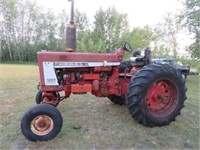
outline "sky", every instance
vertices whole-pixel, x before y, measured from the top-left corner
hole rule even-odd
[[[182,5],[180,1],[176,0],[74,0],[74,8],[79,10],[81,12],[85,12],[88,17],[90,21],[92,21],[96,11],[97,11],[101,6],[103,10],[105,10],[109,7],[115,6],[114,7],[121,13],[127,13],[129,21],[130,27],[136,27],[140,26],[141,27],[147,25],[151,25],[149,26],[156,24],[161,21],[164,15],[168,12],[178,12],[182,7]],[[70,14],[70,5],[71,3],[67,0],[36,0],[38,4],[39,4],[43,7],[50,8],[54,10],[56,12],[58,12],[64,9]]]
[[[94,18],[95,13],[100,7],[104,10],[105,10],[110,7],[114,6],[117,10],[118,12],[123,13],[127,13],[128,15],[129,25],[131,29],[134,27],[143,27],[147,25],[152,26],[158,24],[158,23],[163,21],[164,16],[169,12],[175,13],[179,13],[182,8],[183,10],[183,6],[180,0],[74,0],[74,9],[78,9],[81,13],[82,12],[86,13],[87,17],[88,17],[90,22],[92,23]],[[68,1],[70,0],[35,0],[40,6],[45,8],[49,8],[55,11],[55,12],[59,12],[63,10],[64,9],[66,10],[69,16],[70,16],[70,10],[71,2]],[[178,40],[180,44],[180,49],[183,49],[192,42],[189,36],[185,33],[181,33]],[[186,52],[182,50],[182,53]]]

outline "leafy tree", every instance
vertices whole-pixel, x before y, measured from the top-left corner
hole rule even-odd
[[[1,22],[1,46],[2,60],[5,56],[7,59],[12,61],[13,59],[12,45],[13,41],[14,33],[14,27],[15,19],[17,15],[16,11],[16,1],[14,0],[9,0],[7,1],[5,0],[0,2],[0,6]],[[4,51],[4,49],[7,49],[7,51]],[[8,22],[4,21],[7,20],[8,20]]]
[[[57,15],[54,14],[51,10],[45,11],[41,8],[37,6],[36,2],[25,0],[0,0],[0,26],[1,24],[0,32],[1,30],[0,39],[0,58],[4,61],[36,61],[36,52],[37,52],[43,49],[59,50],[60,51],[65,49],[65,44],[66,40],[65,36],[65,31],[66,23],[68,19],[67,13],[64,11]],[[143,49],[149,46],[153,40],[154,43],[158,37],[158,35],[155,35],[151,28],[147,27],[141,28],[135,28],[129,32],[127,14],[121,14],[113,7],[104,11],[101,7],[96,13],[94,17],[94,23],[90,26],[88,19],[85,13],[82,13],[77,10],[75,12],[75,20],[77,27],[77,50],[84,52],[109,52],[112,50],[114,50],[120,46],[122,40],[130,43],[133,47],[133,49]]]
[[[167,14],[164,18],[164,22],[162,28],[163,34],[162,38],[165,43],[166,47],[169,49],[168,53],[172,53],[173,58],[176,60],[177,59],[178,51],[179,46],[177,41],[177,37],[180,30],[180,25],[178,24],[176,16],[171,13],[167,13]]]
[[[143,28],[137,27],[133,28],[133,30],[125,33],[124,35],[123,33],[123,40],[127,42],[131,45],[133,50],[144,49],[150,46],[150,44],[154,39],[155,41],[155,36],[151,29],[147,26]]]
[[[62,12],[58,14],[56,18],[57,22],[57,38],[56,36],[57,40],[56,38],[57,42],[57,50],[64,50],[66,46],[66,34],[65,29],[66,31],[66,25],[68,18],[67,14],[65,10],[62,11]]]
[[[91,51],[91,49],[89,49],[93,47],[89,46],[91,43],[91,35],[89,25],[89,21],[85,13],[81,13],[80,11],[76,9],[75,12],[75,19],[77,31],[77,50],[80,51],[84,52],[89,51],[87,52]]]
[[[94,22],[93,37],[94,42],[97,43],[98,43],[98,42],[100,39],[106,43],[106,27],[105,23],[107,18],[106,17],[106,13],[100,6],[100,8],[96,13],[94,17],[95,21]]]
[[[159,58],[167,58],[171,57],[169,54],[169,49],[163,44],[158,44],[160,45],[156,45],[153,50],[152,53],[152,57]]]
[[[101,10],[103,9],[101,8],[96,12],[95,16],[94,27],[93,32],[94,30],[93,37],[94,43],[98,43],[102,46],[98,46],[101,48],[105,48],[103,47],[106,46],[106,52],[110,52],[110,51],[119,47],[119,40],[126,31],[128,31],[129,28],[128,23],[127,14],[122,14],[117,11],[116,8],[112,7],[113,8],[109,8],[105,11]]]
[[[86,13],[84,13],[80,12],[77,8],[75,11],[75,22],[79,33],[86,31],[90,30],[89,29],[89,20],[86,15]]]
[[[59,16],[54,14],[51,10],[45,11],[38,7],[36,3],[31,1],[25,0],[0,0],[0,16],[1,20],[0,21],[1,29],[0,49],[1,59],[4,61],[36,61],[36,52],[42,49],[64,50],[65,36],[64,30],[67,16],[63,13],[59,14]],[[60,20],[62,17],[62,21]]]
[[[184,8],[184,9],[181,13],[180,18],[182,22],[183,26],[185,26],[193,35],[194,33],[194,43],[193,43],[189,46],[189,50],[193,57],[200,58],[200,0],[183,0]]]
[[[178,36],[179,33],[181,28],[180,27],[179,23],[178,23],[176,15],[175,15],[171,13],[167,13],[164,17],[164,18],[163,22],[156,25],[154,29],[154,33],[155,33],[157,37],[155,42],[155,46],[154,50],[153,55],[160,57],[171,57],[176,60],[178,56],[178,54],[179,44],[177,40]],[[159,55],[161,56],[158,56]]]
[[[119,42],[116,40],[121,37],[124,32],[124,31],[128,30],[128,26],[127,16],[119,13],[117,11],[115,8],[109,8],[105,11],[103,11],[101,7],[96,13],[94,18],[95,18],[94,22],[93,29],[90,28],[89,22],[87,17],[85,13],[81,13],[77,10],[76,9],[75,18],[77,26],[77,47],[78,51],[89,52],[99,52],[97,51],[105,52],[109,52],[117,47],[119,47]],[[124,18],[125,22],[122,22]]]

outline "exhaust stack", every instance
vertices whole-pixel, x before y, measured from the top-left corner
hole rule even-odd
[[[66,32],[66,51],[69,52],[75,52],[76,46],[76,25],[74,23],[74,0],[69,0],[67,1],[71,1],[71,8],[70,21],[67,25]]]

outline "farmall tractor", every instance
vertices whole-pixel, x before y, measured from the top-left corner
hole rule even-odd
[[[56,106],[63,100],[70,97],[71,94],[84,94],[89,92],[98,97],[106,97],[112,101],[112,102],[120,105],[125,104],[129,110],[131,115],[137,122],[150,127],[167,125],[179,115],[182,108],[183,108],[186,97],[186,91],[185,82],[178,71],[172,67],[168,65],[150,64],[150,50],[145,50],[144,56],[137,56],[136,54],[128,61],[123,61],[123,57],[126,51],[129,51],[130,47],[126,42],[118,49],[112,53],[85,53],[75,52],[76,38],[76,29],[73,20],[73,0],[71,2],[72,6],[71,19],[70,23],[67,28],[67,41],[66,52],[41,51],[37,53],[40,79],[39,90],[36,96],[36,101],[37,105],[31,108],[26,112],[24,114],[21,123],[21,129],[24,136],[31,141],[47,141],[57,136],[61,129],[63,121],[60,113]],[[61,96],[60,92],[65,93]]]

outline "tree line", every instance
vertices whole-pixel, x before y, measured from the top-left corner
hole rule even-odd
[[[50,9],[46,12],[41,9],[43,8],[38,7],[36,3],[31,1],[25,0],[1,0],[0,4],[1,32],[1,41],[0,39],[1,47],[0,46],[1,60],[4,61],[36,61],[36,52],[42,49],[52,49],[50,48],[61,50],[64,44],[64,40],[65,36],[64,36],[63,32],[65,28],[65,24],[64,21],[68,20],[65,12],[56,17]]]
[[[133,50],[144,49],[153,43],[154,47],[153,54],[155,56],[168,56],[170,51],[176,59],[177,55],[178,43],[176,39],[176,36],[180,28],[187,27],[194,35],[194,43],[188,47],[188,51],[190,51],[191,55],[200,59],[199,48],[199,17],[200,13],[199,8],[199,4],[200,0],[185,0],[185,10],[178,16],[168,13],[164,23],[152,28],[148,26],[142,27],[136,27],[130,30],[127,14],[119,13],[115,7],[111,7],[106,10],[99,8],[94,15],[94,21],[91,25],[86,14],[79,11],[80,10],[75,10],[75,22],[77,26],[77,51],[86,52],[110,52],[121,46],[121,41],[126,41],[131,45]],[[58,14],[56,14],[50,10],[45,10],[38,6],[36,2],[27,0],[0,0],[0,59],[3,61],[30,61],[28,62],[36,61],[36,53],[42,49],[51,50],[64,51],[65,47],[65,29],[69,18],[65,10]],[[181,22],[183,26],[177,26]]]

